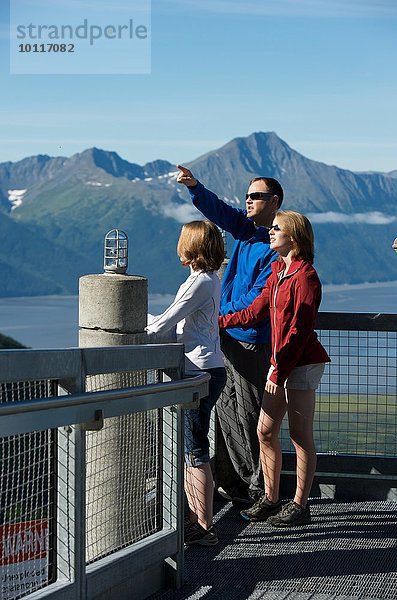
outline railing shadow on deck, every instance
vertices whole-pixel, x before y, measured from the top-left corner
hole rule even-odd
[[[397,567],[395,559],[397,545],[396,502],[355,502],[341,503],[329,500],[312,500],[312,524],[304,527],[278,530],[265,523],[248,524],[240,519],[237,510],[224,501],[216,501],[216,525],[220,540],[218,545],[213,547],[188,547],[185,558],[185,585],[179,590],[169,589],[150,597],[150,600],[195,600],[199,598],[234,600],[255,600],[259,598],[271,600],[334,600],[338,598],[342,600],[378,598],[397,600]]]

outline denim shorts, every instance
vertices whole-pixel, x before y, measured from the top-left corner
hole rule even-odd
[[[191,409],[185,410],[184,431],[185,460],[186,466],[197,467],[210,462],[209,449],[209,441],[208,437],[211,412],[225,385],[226,381],[226,369],[222,367],[205,370],[212,376],[209,382],[209,394],[200,400],[200,407],[197,409]]]
[[[307,390],[314,390],[318,387],[325,368],[325,363],[320,363],[316,364],[312,364],[295,367],[291,372],[284,384],[284,388],[288,389]],[[271,365],[266,379],[268,379],[275,368]]]

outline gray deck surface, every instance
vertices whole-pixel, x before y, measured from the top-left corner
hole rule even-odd
[[[231,503],[217,501],[215,522],[220,540],[218,545],[211,547],[191,546],[185,551],[185,584],[181,590],[168,590],[151,596],[151,600],[279,600],[384,599],[397,600],[397,502],[377,502],[339,503],[319,500],[311,503],[312,525],[285,529],[276,529],[265,523],[245,524]]]

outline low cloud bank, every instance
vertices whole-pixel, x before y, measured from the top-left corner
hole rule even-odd
[[[364,213],[354,213],[350,214],[334,212],[330,211],[331,212],[317,213],[309,213],[307,216],[313,224],[342,223],[346,225],[361,223],[372,225],[386,225],[397,221],[397,217],[394,215],[389,215],[376,211]]]
[[[171,218],[182,224],[195,220],[199,220],[204,218],[192,204],[172,205],[168,204],[162,207],[162,211],[163,215]]]

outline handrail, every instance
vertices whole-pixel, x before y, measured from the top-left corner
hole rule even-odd
[[[198,375],[184,379],[127,388],[73,394],[66,396],[60,396],[0,404],[0,438],[42,430],[84,424],[85,429],[100,429],[104,419],[177,405],[192,407],[192,402],[196,405],[197,401],[208,394],[208,383],[211,375],[204,372]]]
[[[397,332],[397,314],[377,313],[350,313],[328,312],[319,312],[317,317],[316,326],[317,329],[328,330],[365,331],[380,331]]]
[[[157,393],[179,391],[189,389],[210,381],[210,373],[203,372],[198,375],[181,380],[177,380],[127,388],[91,392],[46,398],[24,401],[0,404],[0,417],[7,415],[14,415],[22,413],[31,412],[61,408],[69,408],[75,406],[79,406],[101,402],[114,401],[125,399],[131,399],[147,395],[154,392]],[[185,399],[180,400],[176,396],[174,405],[183,404]],[[131,413],[138,412],[131,407]]]
[[[184,346],[180,344],[153,344],[149,345],[133,345],[114,347],[51,349],[32,349],[0,350],[0,383],[45,379],[63,380],[83,376],[111,373],[129,372],[133,364],[133,370],[159,369],[165,370],[179,367],[184,364]]]

